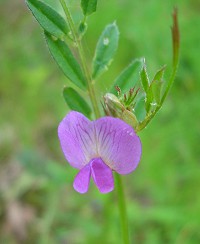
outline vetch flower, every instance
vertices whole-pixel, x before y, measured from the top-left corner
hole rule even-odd
[[[95,183],[101,193],[108,193],[114,189],[114,183],[112,171],[115,171],[120,174],[129,174],[136,168],[140,160],[141,154],[141,143],[133,128],[120,119],[111,117],[103,117],[92,122],[79,112],[72,111],[62,120],[58,128],[58,134],[60,141],[61,147],[66,158],[70,165],[80,170],[76,176],[73,185],[75,190],[81,193],[85,193],[88,191],[91,175]]]

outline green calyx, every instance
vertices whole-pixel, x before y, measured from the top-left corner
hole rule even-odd
[[[124,98],[129,106],[127,107],[121,98],[116,97],[114,94],[108,93],[104,95],[104,103],[103,107],[106,114],[108,116],[116,117],[121,119],[134,128],[136,128],[138,124],[137,118],[136,117],[133,112],[133,110],[129,110],[132,105],[131,102],[129,105],[128,99],[129,101],[130,99],[128,96],[126,99]]]

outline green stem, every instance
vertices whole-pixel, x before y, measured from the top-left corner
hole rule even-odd
[[[96,98],[95,92],[91,76],[87,66],[86,63],[84,52],[81,41],[78,37],[77,33],[76,32],[74,23],[72,18],[68,7],[66,4],[65,0],[59,0],[62,6],[68,21],[69,27],[71,31],[73,38],[77,46],[79,54],[82,67],[83,70],[87,81],[88,89],[89,94],[90,98],[96,118],[100,117],[100,113],[98,105]]]
[[[157,113],[159,111],[163,104],[172,86],[175,79],[176,73],[178,68],[179,58],[180,40],[179,29],[178,22],[178,18],[177,9],[174,9],[173,16],[172,36],[173,50],[173,63],[172,72],[168,83],[165,91],[162,97],[160,104],[158,104],[154,112],[150,113],[145,119],[145,120],[140,123],[137,127],[136,130],[136,132],[138,132],[145,128]]]
[[[118,203],[120,215],[121,228],[122,232],[123,242],[125,244],[129,244],[129,237],[128,222],[126,209],[126,205],[124,193],[123,187],[122,180],[119,174],[116,173],[115,176],[116,182],[116,186],[118,197]]]

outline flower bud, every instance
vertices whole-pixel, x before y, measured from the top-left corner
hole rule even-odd
[[[128,124],[132,126],[135,129],[138,123],[136,116],[131,112],[132,111],[127,110],[117,97],[114,94],[108,93],[104,95],[104,108],[106,115],[119,118],[124,121]]]

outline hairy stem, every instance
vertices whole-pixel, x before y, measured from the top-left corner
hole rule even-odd
[[[124,244],[129,244],[129,238],[128,221],[127,216],[126,205],[124,193],[123,187],[122,180],[120,175],[116,173],[115,176],[116,182],[116,186],[118,198],[118,202],[120,217],[121,226],[123,241]]]
[[[78,37],[73,20],[70,13],[69,9],[65,1],[66,0],[59,0],[61,5],[62,5],[64,11],[67,18],[70,30],[71,30],[72,36],[77,46],[80,58],[82,68],[86,78],[88,87],[88,90],[91,102],[93,107],[94,113],[96,118],[98,118],[100,117],[100,113],[98,105],[96,98],[94,87],[93,85],[91,76],[86,63],[83,47],[81,41]]]

